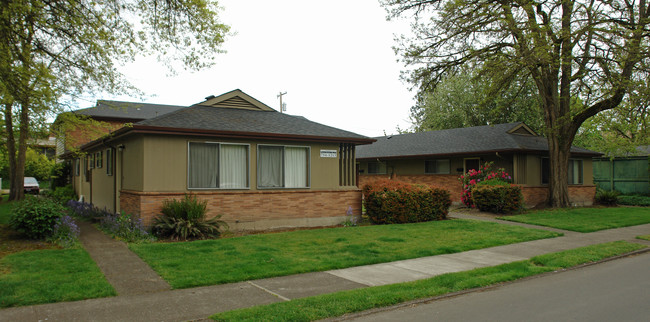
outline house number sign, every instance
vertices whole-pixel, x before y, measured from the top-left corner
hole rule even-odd
[[[320,157],[323,158],[337,158],[337,150],[320,150]]]

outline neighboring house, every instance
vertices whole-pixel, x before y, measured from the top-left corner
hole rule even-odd
[[[32,139],[28,142],[28,146],[40,153],[48,157],[50,160],[55,157],[56,143],[56,138],[51,135],[47,138]]]
[[[359,186],[379,178],[389,178],[409,182],[435,185],[450,190],[453,203],[460,203],[462,187],[458,180],[459,176],[471,169],[476,169],[485,162],[493,161],[496,167],[503,168],[512,176],[514,183],[522,187],[526,205],[530,207],[540,206],[545,203],[548,196],[549,165],[547,140],[537,134],[522,122],[406,134],[381,137],[373,144],[359,147],[356,152],[359,169]],[[569,164],[569,196],[572,203],[578,205],[592,205],[595,191],[592,175],[592,157],[602,154],[572,146]]]
[[[74,128],[57,132],[66,132],[64,133],[58,133],[56,140],[56,154],[57,158],[74,148],[78,147],[118,129],[123,127],[127,124],[134,123],[162,115],[184,108],[184,106],[167,105],[103,100],[98,100],[95,107],[82,109],[60,114],[54,122],[54,127],[60,127],[61,122],[69,115],[82,116],[88,117],[101,123],[92,125],[75,124]]]
[[[594,164],[593,169],[594,182],[602,189],[607,190],[615,190],[625,194],[639,194],[646,195],[650,194],[650,146],[637,146],[635,153],[630,153],[624,156],[619,156],[611,158],[607,157],[598,157],[593,159]]]
[[[113,211],[123,211],[140,217],[149,225],[153,217],[159,215],[163,201],[191,193],[208,202],[208,217],[219,215],[235,230],[306,226],[320,226],[338,224],[344,220],[349,206],[357,216],[361,211],[361,196],[356,184],[355,159],[355,145],[373,143],[373,139],[276,111],[239,90],[235,90],[216,97],[208,97],[204,102],[160,116],[132,124],[82,146],[85,157],[66,156],[74,159],[74,189],[86,201]]]

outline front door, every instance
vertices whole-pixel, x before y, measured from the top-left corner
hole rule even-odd
[[[478,158],[468,158],[464,159],[464,172],[466,173],[471,169],[473,169],[477,171],[480,169],[480,159]]]

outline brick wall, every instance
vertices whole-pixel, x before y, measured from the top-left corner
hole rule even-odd
[[[462,186],[458,179],[458,175],[394,175],[392,179],[410,183],[427,184],[443,188],[449,191],[453,202],[457,204],[461,202]],[[579,206],[592,206],[596,190],[595,185],[587,185],[585,186],[569,186],[569,197],[571,204]],[[545,186],[529,186],[521,185],[525,203],[527,207],[538,207],[546,204],[548,196],[548,188]],[[389,179],[390,175],[359,175],[359,187],[376,180],[381,179]]]
[[[211,218],[217,215],[222,215],[221,219],[229,223],[232,230],[249,229],[268,229],[286,227],[319,226],[336,225],[345,220],[348,207],[352,207],[354,217],[361,215],[361,193],[358,189],[345,191],[276,191],[234,192],[197,192],[193,193],[200,200],[207,200],[207,218]],[[120,204],[123,211],[140,216],[147,226],[151,223],[152,218],[160,214],[163,200],[168,199],[180,199],[184,197],[184,193],[167,193],[120,191]]]

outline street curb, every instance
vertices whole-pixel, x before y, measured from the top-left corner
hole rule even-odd
[[[645,248],[638,250],[615,256],[606,258],[595,262],[589,262],[565,269],[540,274],[526,277],[507,282],[503,282],[487,286],[459,291],[433,297],[409,301],[386,307],[381,307],[354,313],[350,313],[339,317],[324,319],[319,321],[343,321],[355,318],[363,317],[377,313],[385,312],[417,305],[430,303],[436,301],[460,296],[471,293],[487,291],[512,284],[561,273],[576,270],[595,265],[623,258],[635,256],[650,252],[650,247],[644,244],[640,244],[646,247]]]

